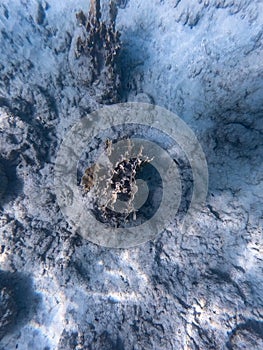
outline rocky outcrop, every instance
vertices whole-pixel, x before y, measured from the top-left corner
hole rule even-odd
[[[12,291],[5,287],[0,289],[0,340],[6,333],[8,329],[16,320],[17,313],[17,309],[16,304],[12,295]]]

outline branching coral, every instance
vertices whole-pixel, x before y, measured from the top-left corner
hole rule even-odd
[[[100,217],[108,223],[117,226],[131,217],[136,221],[136,209],[134,204],[135,196],[138,190],[138,186],[136,184],[136,178],[142,167],[152,161],[147,156],[143,155],[143,148],[140,149],[136,157],[131,156],[133,146],[132,142],[128,139],[128,150],[116,160],[111,158],[112,154],[114,154],[114,146],[111,140],[106,140],[105,146],[108,159],[109,165],[106,169],[96,164],[91,167],[87,168],[82,178],[82,186],[85,193],[92,191],[91,196],[93,199],[93,205],[98,209]],[[120,208],[118,204],[123,203]]]
[[[91,0],[89,13],[87,17],[81,10],[76,16],[81,30],[75,37],[73,41],[74,49],[73,59],[71,56],[71,65],[73,73],[81,82],[88,86],[93,88],[97,97],[98,102],[105,103],[114,103],[118,101],[118,92],[120,85],[120,81],[117,69],[117,60],[120,47],[120,33],[115,28],[115,22],[117,14],[117,8],[114,1],[110,1],[109,12],[110,22],[108,26],[101,18],[100,0]]]

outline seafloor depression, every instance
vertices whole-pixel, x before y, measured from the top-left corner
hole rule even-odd
[[[263,247],[262,243],[263,169],[263,2],[259,0],[131,0],[101,1],[101,10],[93,0],[90,13],[90,1],[2,0],[0,4],[0,145],[0,350],[43,350],[106,350],[263,349]],[[131,249],[108,249],[93,244],[79,236],[66,221],[57,203],[54,186],[54,166],[59,146],[70,127],[82,117],[106,105],[127,101],[147,102],[164,107],[182,118],[194,131],[206,155],[209,173],[208,199],[186,233],[182,234],[175,219],[155,240]]]

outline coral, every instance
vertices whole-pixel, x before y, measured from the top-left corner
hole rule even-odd
[[[144,165],[151,162],[152,159],[144,155],[142,146],[136,157],[131,156],[133,145],[132,141],[127,140],[128,148],[125,154],[121,155],[117,162],[111,159],[111,155],[114,154],[114,148],[112,140],[106,140],[105,147],[111,166],[105,171],[104,167],[96,164],[86,169],[81,182],[84,193],[92,191],[91,197],[96,199],[93,203],[94,207],[96,207],[103,220],[112,225],[119,226],[120,222],[124,220],[124,223],[131,214],[133,220],[136,220],[136,210],[134,206],[134,197],[138,190],[136,183],[136,177],[137,175]],[[122,215],[114,211],[117,199],[127,203],[126,207]]]
[[[82,178],[82,184],[85,192],[89,192],[93,186],[94,185],[94,181],[95,173],[97,169],[96,165],[94,165],[86,169],[84,174]]]
[[[87,17],[81,10],[76,16],[80,29],[76,34],[73,40],[70,59],[72,73],[76,78],[86,86],[92,88],[96,95],[97,101],[101,103],[114,103],[118,101],[118,93],[120,86],[120,79],[117,70],[117,61],[120,48],[120,33],[115,28],[115,22],[117,14],[117,8],[114,1],[110,1],[109,12],[110,22],[108,26],[104,21],[101,21],[100,0],[92,0],[90,6],[90,10]]]

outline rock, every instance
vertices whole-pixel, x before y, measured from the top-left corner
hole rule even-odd
[[[238,324],[236,328],[233,331],[230,336],[229,342],[227,344],[227,348],[232,350],[252,348],[258,350],[262,348],[263,344],[263,323],[252,319],[248,319],[245,323]]]
[[[125,8],[127,5],[129,1],[130,0],[116,0],[116,4],[119,8],[124,9],[125,9]]]
[[[4,171],[3,167],[0,163],[0,199],[4,194],[8,183],[8,179],[5,172]]]
[[[5,335],[7,330],[11,326],[15,323],[17,314],[17,309],[16,304],[12,295],[12,291],[5,287],[1,289],[0,290],[0,340]]]

